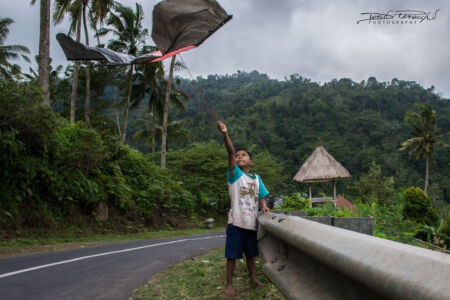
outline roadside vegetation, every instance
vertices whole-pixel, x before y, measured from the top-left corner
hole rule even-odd
[[[195,257],[187,260],[179,264],[171,266],[166,270],[156,275],[144,286],[134,292],[132,299],[229,299],[225,294],[224,290],[225,282],[225,267],[224,248],[216,250],[208,252],[208,254]],[[286,299],[266,277],[262,273],[262,262],[259,258],[257,261],[257,279],[265,284],[264,288],[250,289],[249,284],[248,273],[245,261],[237,260],[236,267],[233,279],[233,285],[239,295],[233,299]]]
[[[338,183],[338,191],[357,206],[354,211],[329,207],[308,209],[310,215],[330,214],[338,216],[373,215],[376,236],[403,241],[416,239],[442,247],[448,247],[450,172],[450,150],[448,141],[450,129],[450,102],[431,87],[425,88],[415,82],[396,79],[383,83],[372,77],[357,83],[346,77],[319,84],[297,74],[278,80],[256,71],[200,77],[195,81],[174,77],[168,119],[166,168],[160,166],[163,132],[163,109],[167,83],[163,64],[148,64],[134,68],[128,67],[106,68],[100,64],[68,64],[66,68],[52,65],[44,50],[38,55],[39,70],[25,74],[15,62],[19,60],[30,61],[27,49],[20,45],[9,45],[7,40],[12,19],[0,17],[0,196],[0,241],[6,243],[57,238],[81,238],[103,234],[131,234],[162,230],[201,228],[204,218],[213,217],[220,224],[225,222],[229,205],[226,179],[226,153],[221,135],[217,133],[214,119],[200,110],[190,99],[199,97],[198,88],[202,91],[211,109],[226,123],[236,147],[245,147],[253,153],[255,168],[274,197],[291,195],[289,201],[295,206],[306,206],[301,197],[308,187],[290,179],[315,148],[317,139],[321,138],[324,146],[353,176]],[[127,40],[128,36],[114,35],[106,46],[125,53],[140,53],[151,49],[141,22],[146,14],[141,7],[103,6],[101,11],[87,11],[90,20],[84,24],[71,10],[82,6],[64,6],[60,0],[53,10],[53,22],[68,16],[72,21],[71,35],[81,34],[81,23],[98,29],[97,43],[106,43],[102,34],[115,29],[114,16],[135,21],[135,40]],[[331,185],[320,183],[313,188],[316,194],[331,194]],[[50,27],[50,19],[42,18],[43,25]],[[407,192],[418,186],[422,191]],[[50,1],[41,1],[42,8]],[[43,29],[40,38],[47,38]],[[85,10],[98,7],[87,5]]]
[[[396,191],[393,187],[393,178],[385,178],[381,176],[380,166],[373,164],[368,174],[364,176],[352,187],[360,196],[353,199],[354,208],[337,207],[330,201],[322,205],[311,207],[309,200],[302,193],[294,193],[284,199],[282,205],[278,206],[276,210],[286,210],[305,211],[308,216],[360,217],[373,217],[373,235],[379,237],[435,250],[440,248],[446,250],[450,248],[449,214],[445,215],[448,206],[439,212],[433,205],[428,195],[421,189],[417,187],[411,187],[403,191]]]

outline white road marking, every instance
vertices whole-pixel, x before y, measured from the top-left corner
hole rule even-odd
[[[50,267],[54,266],[73,262],[87,259],[95,257],[103,256],[108,255],[132,251],[159,246],[183,242],[187,241],[200,240],[225,237],[225,235],[218,235],[220,236],[215,236],[199,238],[192,238],[179,240],[168,242],[155,244],[144,246],[126,249],[108,252],[102,253],[86,256],[76,258],[57,262],[38,266],[7,273],[0,274],[0,278],[3,278],[19,274],[36,270]]]

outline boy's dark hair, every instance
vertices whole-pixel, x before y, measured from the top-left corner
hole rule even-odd
[[[243,148],[240,148],[236,150],[235,151],[236,154],[238,151],[245,151],[250,158],[250,160],[252,160],[252,156],[251,154],[247,149]]]

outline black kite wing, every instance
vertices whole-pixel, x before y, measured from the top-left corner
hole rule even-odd
[[[157,51],[137,57],[136,57],[122,53],[116,52],[106,48],[93,47],[89,47],[83,44],[77,42],[65,34],[59,33],[56,38],[62,48],[65,55],[68,60],[104,60],[108,61],[109,65],[124,65],[137,64],[147,62],[161,57],[162,56],[160,51]]]
[[[163,56],[157,60],[163,59],[184,51],[197,47],[205,40],[227,22],[232,18],[215,0],[165,0],[155,5],[153,12],[153,18],[152,37],[158,49],[162,52]]]

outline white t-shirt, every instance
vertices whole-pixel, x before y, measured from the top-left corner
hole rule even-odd
[[[256,231],[257,229],[257,222],[258,206],[259,200],[263,198],[269,194],[262,181],[259,175],[255,174],[248,174],[243,172],[236,164],[234,168],[233,177],[227,169],[227,174],[229,195],[231,202],[231,207],[228,218],[228,223],[238,227]]]

